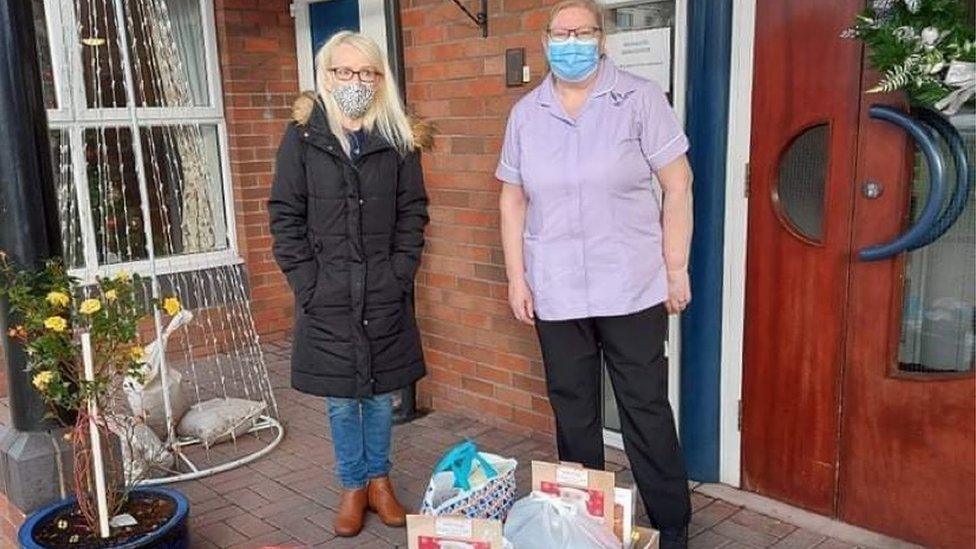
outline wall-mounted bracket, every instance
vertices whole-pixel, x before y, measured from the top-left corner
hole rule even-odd
[[[458,0],[452,0],[465,14],[470,19],[482,30],[482,37],[488,37],[488,21],[487,0],[480,0],[480,11],[476,14],[472,14],[471,11]]]

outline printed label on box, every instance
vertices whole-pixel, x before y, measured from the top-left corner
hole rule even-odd
[[[435,527],[436,536],[466,538],[470,538],[473,534],[471,521],[467,519],[452,518],[444,517],[440,517],[436,520]]]
[[[581,488],[586,488],[589,484],[589,478],[588,471],[582,468],[566,467],[556,467],[556,482],[561,485],[566,486],[571,486]]]

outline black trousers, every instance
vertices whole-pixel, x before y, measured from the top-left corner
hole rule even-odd
[[[690,503],[687,476],[667,392],[667,361],[664,355],[664,343],[668,328],[667,313],[663,304],[630,315],[558,321],[536,321],[544,361],[549,397],[556,419],[559,460],[581,463],[588,468],[605,469],[602,411],[602,357],[606,362],[620,414],[624,445],[638,488],[653,526],[657,528],[683,528],[690,520]]]

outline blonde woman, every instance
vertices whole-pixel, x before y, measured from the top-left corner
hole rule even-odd
[[[389,480],[392,392],[412,384],[426,373],[411,297],[429,216],[418,149],[429,144],[429,136],[408,120],[384,56],[374,41],[358,33],[340,32],[324,44],[316,56],[316,93],[307,92],[294,104],[294,121],[288,125],[278,152],[269,208],[274,256],[296,297],[291,383],[298,391],[326,397],[335,455],[335,471],[343,490],[334,528],[338,536],[355,536],[361,531],[367,509],[375,511],[388,526],[403,526],[406,517]]]
[[[689,143],[659,86],[616,67],[604,54],[603,14],[594,0],[564,0],[554,5],[543,39],[551,74],[512,109],[496,176],[504,183],[500,198],[502,239],[509,284],[509,301],[516,319],[534,326],[540,339],[550,402],[555,412],[559,458],[597,468],[605,467],[601,412],[601,376],[606,364],[619,408],[624,444],[638,488],[652,523],[661,531],[661,548],[685,548],[690,509],[686,472],[667,395],[667,363],[664,353],[668,314],[684,310],[691,298],[687,267],[691,229],[691,171],[685,155]],[[659,181],[664,196],[659,206],[651,175]]]

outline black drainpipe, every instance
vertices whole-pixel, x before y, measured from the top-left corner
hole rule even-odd
[[[399,0],[384,0],[384,10],[386,25],[386,33],[388,52],[388,60],[392,74],[397,81],[401,98],[406,104],[406,73],[404,62],[401,21],[400,14]],[[395,392],[394,397],[394,411],[393,420],[395,424],[407,423],[421,416],[417,409],[416,396],[416,384],[414,383]],[[414,295],[412,291],[409,297],[411,310],[415,310]]]

